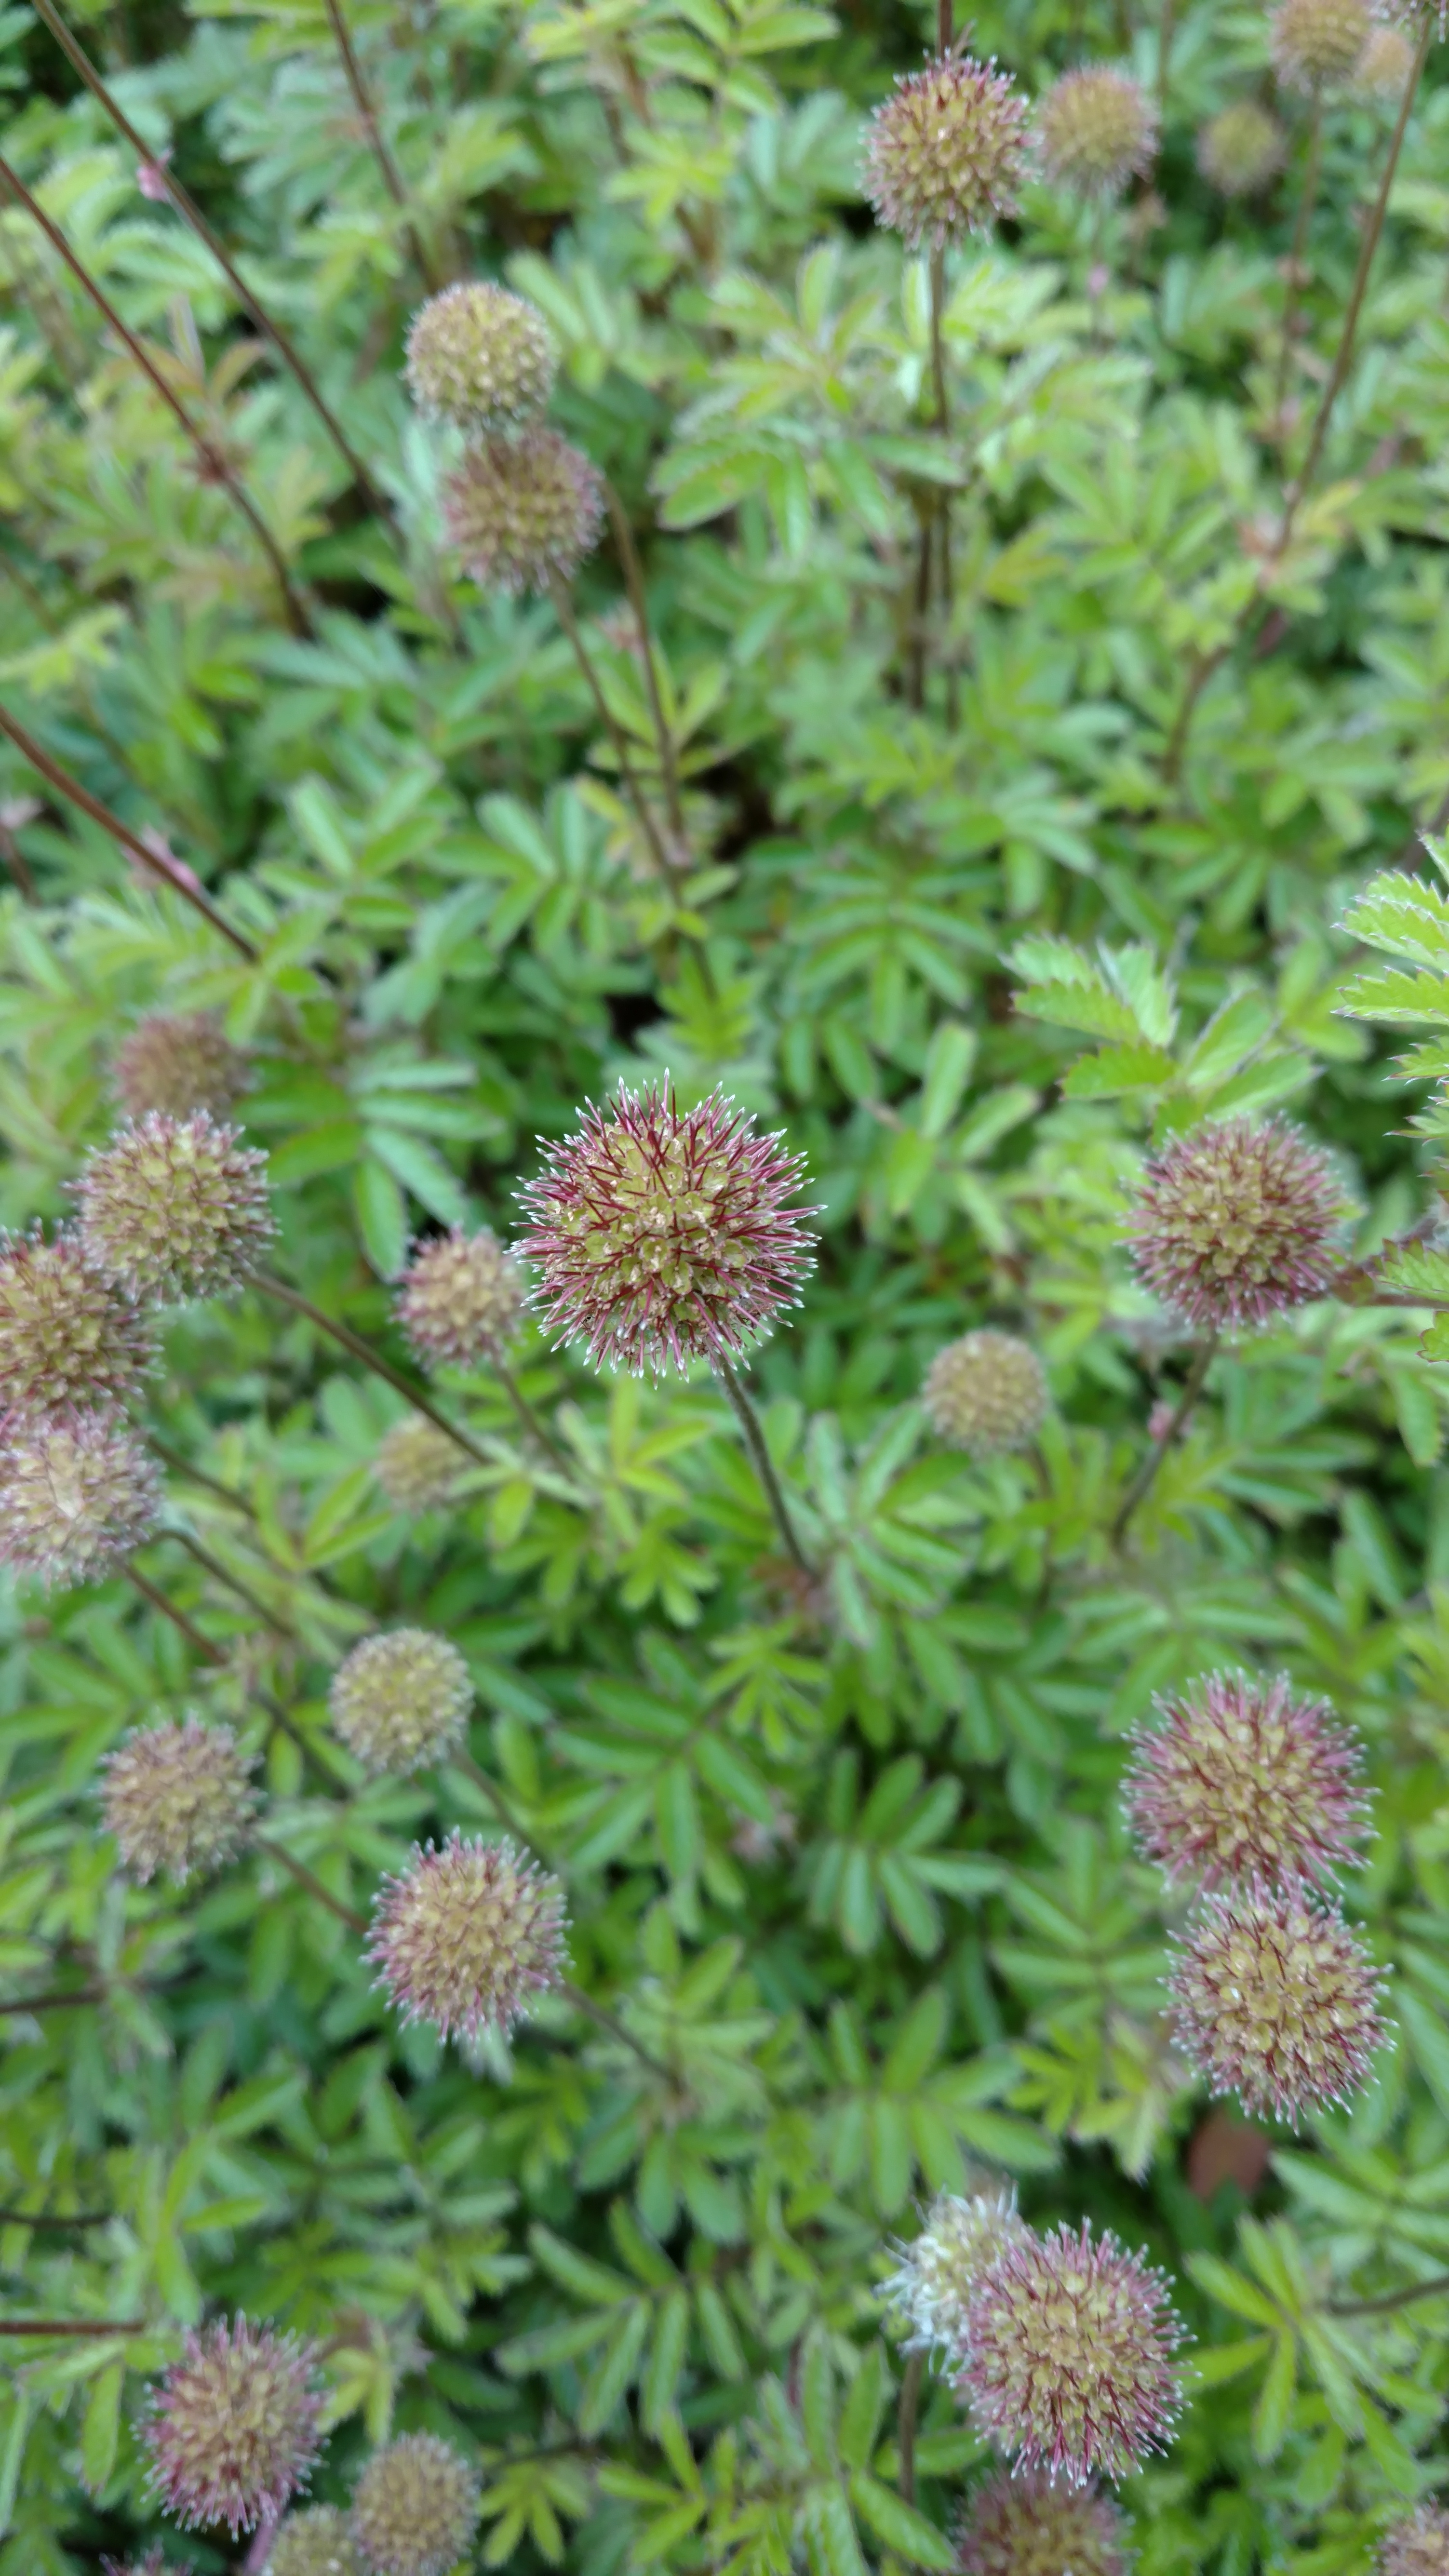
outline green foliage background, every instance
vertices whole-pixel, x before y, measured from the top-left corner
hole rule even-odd
[[[0,2023],[0,2318],[111,2319],[129,2330],[11,2344],[0,2397],[3,2576],[86,2568],[159,2530],[134,2436],[144,2381],[202,2315],[242,2308],[319,2336],[334,2427],[315,2493],[342,2501],[369,2442],[431,2426],[481,2459],[483,2564],[813,2575],[950,2564],[947,2533],[980,2453],[943,2383],[922,2416],[917,2508],[902,2500],[894,2445],[900,2362],[876,2289],[933,2190],[1004,2170],[1033,2220],[1093,2218],[1172,2274],[1197,2342],[1176,2446],[1126,2491],[1144,2574],[1339,2576],[1441,2474],[1449,2295],[1337,2314],[1434,2279],[1449,2258],[1449,1477],[1439,1463],[1449,1380],[1409,1308],[1326,1302],[1218,1357],[1125,1547],[1110,1526],[1187,1348],[1131,1282],[1121,1225],[1150,1138],[1208,1115],[1285,1108],[1338,1151],[1359,1208],[1358,1258],[1433,1208],[1444,1113],[1412,1127],[1376,1022],[1418,1023],[1421,1089],[1447,1068],[1449,914],[1414,827],[1449,793],[1449,88],[1432,53],[1322,468],[1280,558],[1277,522],[1336,345],[1393,103],[1332,99],[1285,419],[1276,401],[1304,104],[1281,98],[1290,167],[1267,197],[1224,209],[1196,173],[1194,137],[1216,107],[1272,88],[1259,1],[1203,0],[1178,13],[1152,190],[1102,224],[1034,182],[1018,223],[948,262],[951,431],[931,428],[926,265],[874,230],[855,178],[864,115],[934,31],[915,7],[791,0],[349,0],[347,17],[408,201],[400,210],[358,121],[323,0],[113,0],[76,15],[87,43],[293,334],[386,495],[395,525],[349,488],[297,385],[256,344],[208,254],[136,169],[25,5],[0,14],[7,156],[204,426],[225,447],[311,600],[311,633],[290,632],[262,557],[195,455],[28,216],[0,213],[0,700],[137,831],[159,829],[258,950],[243,962],[5,747],[0,1214],[14,1228],[67,1207],[67,1183],[114,1116],[107,1068],[120,1032],[152,1009],[208,1009],[255,1052],[247,1140],[271,1152],[281,1268],[316,1304],[403,1359],[387,1287],[419,1226],[511,1221],[536,1140],[566,1133],[578,1102],[668,1068],[686,1096],[719,1082],[808,1152],[825,1236],[803,1311],[760,1355],[753,1381],[809,1547],[828,1570],[818,1598],[793,1590],[726,1408],[709,1381],[648,1388],[525,1344],[518,1359],[569,1458],[566,1477],[518,1438],[484,1372],[444,1390],[492,1461],[451,1512],[405,1519],[371,1472],[400,1400],[303,1322],[248,1299],[173,1316],[149,1419],[251,1516],[176,1472],[171,1513],[290,1633],[279,1639],[171,1539],[146,1554],[149,1574],[225,1652],[215,1672],[119,1580],[44,1601],[6,1597],[0,1973],[8,1995],[103,1986],[104,2000]],[[1161,1691],[1221,1664],[1327,1691],[1369,1743],[1379,1836],[1350,1904],[1393,1973],[1394,2034],[1368,2091],[1202,2198],[1185,2156],[1208,2110],[1159,2017],[1169,1919],[1117,1813],[1123,1735]],[[326,1734],[325,1685],[345,1646],[399,1620],[445,1631],[468,1657],[479,1698],[470,1746],[533,1847],[567,1878],[574,1973],[667,2072],[554,2002],[477,2062],[400,2029],[369,1983],[358,1940],[263,1855],[198,1891],[127,1889],[96,1809],[97,1763],[130,1724],[189,1707],[232,1716],[264,1757],[270,1832],[335,1895],[361,1909],[414,1837],[489,1828],[497,1808],[458,1768],[369,1785]],[[606,736],[549,606],[481,596],[445,557],[437,503],[445,442],[410,415],[397,377],[421,248],[434,273],[500,275],[544,309],[565,354],[553,417],[615,480],[640,538],[694,847],[686,883],[660,887]],[[916,1402],[945,1340],[995,1320],[1030,1335],[1057,1405],[1037,1457],[984,1469],[930,1440]],[[1158,80],[1160,24],[1134,0],[1002,0],[977,30],[1034,95],[1065,65],[1128,58]],[[577,588],[615,719],[654,778],[648,709],[607,544]],[[917,528],[949,490],[956,602],[931,637],[925,707],[900,685]],[[1415,1247],[1385,1276],[1449,1307],[1449,1258]]]

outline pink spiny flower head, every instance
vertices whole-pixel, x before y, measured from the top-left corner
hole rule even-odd
[[[1361,1785],[1362,1745],[1356,1734],[1337,1720],[1327,1699],[1298,1698],[1286,1673],[1265,1684],[1238,1674],[1211,1674],[1176,1698],[1158,1701],[1159,1724],[1137,1729],[1125,1796],[1126,1815],[1142,1853],[1175,1880],[1196,1876],[1208,1890],[1226,1882],[1330,1879],[1339,1868],[1357,1866],[1368,1827],[1368,1800]]]
[[[160,1515],[161,1485],[154,1461],[123,1420],[104,1412],[78,1409],[66,1418],[23,1424],[11,1417],[0,1453],[0,1561],[47,1587],[67,1587],[103,1577],[153,1533]]]
[[[1089,2488],[1062,2489],[1040,2475],[1021,2475],[999,2470],[976,2491],[957,2536],[957,2567],[963,2576],[1127,2576],[1131,2561],[1126,2542],[1127,2524],[1115,2502]]]
[[[1449,2576],[1449,2510],[1425,2503],[1412,2514],[1391,2525],[1382,2538],[1375,2560],[1376,2576]]]
[[[154,1110],[120,1129],[105,1148],[93,1153],[76,1185],[84,1247],[98,1268],[138,1299],[189,1299],[236,1290],[257,1269],[275,1234],[263,1151],[241,1147],[238,1130],[200,1109],[181,1119]]]
[[[768,1331],[782,1308],[799,1302],[798,1289],[812,1262],[814,1238],[804,1221],[818,1210],[786,1208],[802,1183],[803,1157],[784,1150],[778,1135],[757,1135],[753,1119],[719,1090],[691,1109],[680,1110],[668,1078],[636,1095],[623,1086],[602,1109],[588,1103],[579,1133],[547,1150],[545,1171],[519,1194],[532,1225],[517,1249],[541,1267],[536,1302],[559,1342],[582,1338],[594,1363],[616,1362],[639,1374],[738,1356]]]
[[[1337,1240],[1347,1204],[1329,1160],[1288,1123],[1275,1118],[1258,1127],[1246,1120],[1207,1123],[1173,1139],[1147,1167],[1130,1231],[1133,1262],[1143,1281],[1195,1328],[1210,1330],[1263,1326],[1276,1315],[1325,1294],[1337,1266]]]
[[[901,233],[912,249],[926,239],[937,249],[964,232],[978,232],[1016,211],[1017,191],[1028,164],[1030,145],[1027,104],[1010,76],[958,49],[929,60],[923,71],[898,77],[893,94],[878,107],[871,120],[861,184],[879,223]]]
[[[456,2033],[471,2044],[486,2030],[507,2031],[530,2010],[534,1998],[559,1985],[564,1961],[564,1894],[558,1878],[545,1873],[510,1840],[465,1839],[456,1828],[442,1849],[414,1847],[409,1866],[384,1881],[374,1904],[373,1931],[367,1954],[381,1970],[377,1982],[407,2021],[432,2025],[445,2040]]]
[[[123,1402],[134,1396],[157,1358],[154,1325],[124,1290],[107,1279],[95,1265],[76,1231],[66,1226],[47,1243],[39,1227],[24,1237],[0,1235],[0,1411],[34,1417],[63,1414],[104,1401]]]
[[[1046,172],[1054,182],[1090,197],[1115,198],[1134,175],[1143,175],[1150,168],[1158,146],[1159,121],[1151,101],[1137,80],[1112,66],[1091,64],[1066,72],[1052,86],[1038,105],[1038,129]]]
[[[1170,1982],[1176,2040],[1215,2094],[1235,2094],[1249,2116],[1282,2118],[1295,2125],[1302,2109],[1342,2102],[1364,2079],[1386,2031],[1378,2006],[1385,1982],[1365,1944],[1345,1922],[1338,1906],[1318,1903],[1300,1883],[1274,1888],[1259,1882],[1243,1893],[1206,1898],[1179,1951]]]
[[[1006,2242],[967,2302],[965,2359],[956,2384],[980,2433],[1013,2457],[1016,2468],[1073,2486],[1083,2486],[1098,2472],[1114,2479],[1134,2472],[1146,2455],[1163,2447],[1181,2403],[1173,2356],[1184,2335],[1161,2274],[1107,2233],[1095,2242],[1086,2221],[1077,2232],[1064,2224],[1042,2237],[1028,2233]]]
[[[279,2336],[268,2326],[254,2326],[240,2313],[231,2324],[223,2319],[187,2336],[182,2358],[168,2367],[151,2398],[151,2415],[141,2437],[150,2461],[150,2490],[167,2513],[188,2529],[225,2522],[232,2538],[280,2516],[293,2494],[305,2486],[320,2449],[314,2347],[291,2336]]]

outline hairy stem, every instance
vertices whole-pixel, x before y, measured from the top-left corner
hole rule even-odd
[[[1372,213],[1363,233],[1356,270],[1333,367],[1321,397],[1305,459],[1288,495],[1274,553],[1280,557],[1287,544],[1298,512],[1314,478],[1335,406],[1352,362],[1358,326],[1371,269],[1383,231],[1389,199],[1418,85],[1438,23],[1433,9],[1426,9]]]
[[[314,1873],[280,1844],[267,1837],[254,1836],[252,1848],[284,1869],[301,1886],[358,1936],[365,1935],[368,1929],[367,1919],[336,1897]]]
[[[1206,1377],[1218,1345],[1219,1335],[1213,1331],[1197,1349],[1177,1405],[1162,1438],[1153,1443],[1129,1485],[1111,1529],[1114,1543],[1120,1544],[1133,1515],[1153,1485],[1165,1455],[1183,1431],[1202,1392]]]
[[[372,479],[288,333],[260,301],[236,267],[224,245],[182,182],[168,170],[165,177],[168,197],[217,262],[254,323],[270,341],[324,427],[370,507],[380,515],[391,518],[391,503]],[[80,77],[142,162],[150,161],[150,151],[52,0],[33,0],[37,12]]]
[[[234,1510],[254,1521],[256,1517],[253,1507],[240,1492],[201,1470],[182,1454],[148,1430],[147,1444],[157,1458],[173,1472],[211,1494]]]
[[[1287,393],[1302,274],[1317,193],[1321,156],[1322,130],[1322,91],[1315,87],[1308,149],[1290,253],[1274,404],[1275,419],[1281,424]]]
[[[612,2012],[570,1981],[561,1979],[558,1990],[572,2006],[594,2022],[596,2026],[632,2051],[644,2066],[666,2081],[670,2080],[670,2070],[651,2055]]]
[[[528,1398],[524,1395],[513,1374],[502,1360],[490,1359],[490,1366],[523,1428],[528,1432],[562,1472],[572,1474],[574,1470],[571,1462]]]
[[[0,2319],[0,2337],[90,2336],[129,2335],[147,2332],[146,2320]]]
[[[263,1294],[297,1312],[404,1397],[411,1407],[429,1421],[476,1463],[488,1467],[492,1462],[485,1450],[470,1435],[446,1417],[417,1385],[364,1339],[322,1311],[297,1290],[266,1273],[256,1273],[249,1283]]]
[[[907,2359],[901,2386],[898,2411],[898,2485],[903,2502],[914,2507],[916,2498],[915,2449],[918,2410],[926,2357],[918,2350],[911,2353]]]
[[[226,1659],[222,1649],[204,1635],[182,1611],[129,1560],[120,1569],[148,1605],[170,1622],[202,1660],[215,1667],[223,1665]]]
[[[714,1362],[716,1374],[739,1421],[746,1448],[788,1554],[799,1571],[813,1578],[814,1570],[800,1545],[783,1491],[775,1471],[756,1412],[732,1364],[721,1354]]]
[[[33,220],[182,428],[207,474],[221,484],[257,540],[280,587],[288,620],[294,632],[311,636],[311,623],[277,542],[223,453],[198,427],[161,372],[85,266],[7,161],[0,157],[0,178]]]
[[[607,703],[599,677],[586,648],[565,585],[555,577],[550,586],[555,612],[573,649],[596,708],[610,738],[627,796],[645,837],[656,870],[663,884],[672,885],[676,873],[640,784],[623,734]]]
[[[180,895],[248,962],[255,963],[259,952],[243,934],[232,927],[200,888],[189,885],[170,859],[154,853],[124,822],[49,756],[43,747],[0,705],[0,729],[48,784],[104,828],[132,856],[164,879]]]
[[[1441,2273],[1421,2282],[1412,2283],[1393,2291],[1363,2300],[1328,2303],[1325,2312],[1336,2317],[1366,2316],[1391,2312],[1420,2300],[1449,2294],[1449,2273]]]
[[[297,1637],[296,1629],[280,1620],[246,1584],[229,1570],[186,1531],[171,1525],[158,1533],[159,1537],[169,1538],[182,1547],[205,1572],[229,1589],[252,1610],[271,1633],[283,1641],[294,1642]]]
[[[633,614],[638,629],[646,684],[657,742],[670,829],[679,853],[678,865],[686,863],[685,830],[673,740],[664,715],[640,561],[628,517],[612,484],[605,479],[603,488]]]
[[[404,216],[406,232],[415,262],[430,293],[437,292],[441,282],[429,257],[402,178],[382,131],[338,0],[325,0],[327,13],[353,100],[389,195]]]

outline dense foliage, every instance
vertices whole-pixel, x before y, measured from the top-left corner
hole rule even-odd
[[[1404,2526],[1443,2475],[1449,2308],[1449,1250],[1438,1245],[1449,936],[1433,837],[1449,817],[1449,96],[1433,19],[1373,27],[1358,0],[986,0],[970,67],[909,0],[149,0],[4,8],[0,261],[0,1132],[4,1806],[0,1806],[0,2576],[132,2566],[575,2570],[1027,2570],[1354,2573],[1449,2566],[1449,2523]],[[1047,2367],[1078,2381],[1122,2353],[1125,2414],[1041,2413]],[[1089,2275],[1103,2327],[1015,2365]],[[1001,2463],[1073,2461],[1119,2488],[1001,2487]],[[425,298],[484,278],[528,301],[448,308],[404,349]],[[903,2254],[945,2192],[940,2279]],[[311,2457],[316,2525],[275,2524]]]

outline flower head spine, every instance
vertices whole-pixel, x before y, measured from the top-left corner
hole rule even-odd
[[[320,2449],[319,2406],[313,2347],[239,2317],[187,2334],[183,2356],[164,2371],[141,2439],[150,2459],[150,2488],[166,2512],[188,2529],[224,2523],[233,2538],[279,2516],[309,2475]]]
[[[782,1308],[795,1301],[813,1251],[805,1220],[816,1211],[786,1206],[800,1185],[804,1159],[782,1149],[779,1137],[757,1135],[753,1120],[718,1091],[692,1109],[681,1110],[668,1083],[635,1095],[623,1087],[603,1109],[587,1106],[579,1133],[547,1151],[545,1171],[520,1194],[531,1225],[517,1248],[540,1268],[536,1301],[557,1340],[583,1339],[595,1364],[612,1360],[638,1373],[739,1356],[767,1331]]]
[[[1078,2232],[1064,2224],[1043,2237],[1027,2235],[1007,2243],[979,2282],[967,2306],[965,2359],[957,2383],[980,2433],[1014,2458],[1017,2468],[1081,2487],[1098,2473],[1115,2479],[1133,2472],[1151,2452],[1164,2447],[1179,2408],[1180,2392],[1173,2356],[1183,2336],[1162,2276],[1107,2234],[1095,2241],[1085,2221]]]

